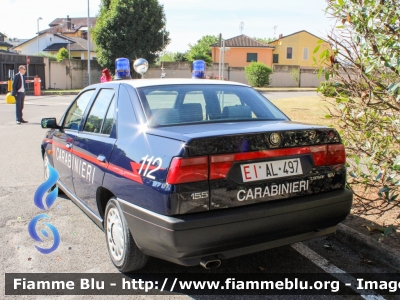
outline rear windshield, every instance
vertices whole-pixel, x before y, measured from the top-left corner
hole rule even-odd
[[[210,123],[240,121],[287,120],[289,119],[276,107],[258,92],[251,88],[243,86],[217,85],[179,85],[157,86],[146,87],[138,89],[139,95],[143,105],[148,122],[151,127],[168,126],[173,125],[186,124]]]

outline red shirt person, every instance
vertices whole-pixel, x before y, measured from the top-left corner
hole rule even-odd
[[[112,78],[108,69],[106,68],[102,70],[102,75],[100,79],[101,83],[108,82],[108,81],[112,81]]]

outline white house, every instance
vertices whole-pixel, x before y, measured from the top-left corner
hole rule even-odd
[[[39,32],[39,36],[36,36],[14,47],[13,50],[20,54],[33,55],[43,52],[52,54],[56,54],[60,48],[65,48],[70,51],[71,58],[78,59],[88,59],[87,22],[87,18],[69,18],[68,15],[66,19],[58,18],[49,24],[50,28]],[[96,53],[94,50],[94,45],[92,41],[90,41],[90,59],[96,58]],[[96,21],[96,18],[90,18],[90,26],[93,27]]]

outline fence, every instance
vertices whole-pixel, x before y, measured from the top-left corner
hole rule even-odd
[[[47,71],[48,59],[43,57],[37,56],[30,56],[30,64],[28,65],[26,64],[27,60],[27,56],[25,55],[12,54],[0,53],[0,81],[6,81],[10,79],[10,75],[18,73],[18,69],[19,65],[27,65],[28,69],[26,74],[28,81],[32,79],[37,75],[41,78],[42,88],[46,87],[47,76],[46,75]],[[4,85],[0,85],[0,93],[7,93],[7,85],[2,84]],[[33,93],[33,84],[27,83],[27,93],[29,94],[32,89]]]
[[[49,70],[50,74],[49,83],[49,88],[54,89],[80,89],[87,86],[89,81],[88,78],[88,60],[83,60],[65,59],[61,62],[51,61]],[[90,78],[91,84],[98,83],[100,82],[101,72],[102,68],[101,67],[96,60],[91,60],[91,74]]]
[[[51,61],[45,64],[45,72],[44,81],[42,78],[42,88],[49,89],[80,89],[88,86],[88,77],[87,60],[71,60],[65,59],[61,62]],[[269,87],[318,87],[323,78],[318,78],[316,70],[308,68],[302,68],[299,66],[289,66],[275,65],[273,75],[272,73]],[[191,64],[187,62],[164,62],[164,71],[166,74],[166,78],[191,78]],[[248,84],[245,74],[244,68],[238,67],[230,67],[225,63],[224,68],[223,77],[227,80]],[[91,83],[99,83],[102,69],[96,60],[91,60]],[[145,75],[145,78],[161,78],[161,66],[151,66]],[[218,77],[218,64],[214,64],[207,68],[206,75],[210,77]],[[299,70],[300,82],[295,81],[291,74],[292,70]]]
[[[317,70],[313,68],[303,68],[299,66],[277,65],[273,65],[273,73],[270,77],[270,87],[318,87],[321,82],[324,81],[324,78],[318,78]],[[191,78],[191,64],[186,62],[180,63],[164,62],[164,67],[167,78]],[[245,68],[241,67],[230,67],[225,63],[223,77],[228,80],[248,84],[245,74]],[[151,66],[145,76],[147,78],[161,78],[161,66]],[[214,64],[210,67],[207,67],[206,74],[209,77],[214,77],[218,76],[218,64]],[[298,70],[299,74],[299,81],[296,81],[293,77],[291,73],[294,70]]]

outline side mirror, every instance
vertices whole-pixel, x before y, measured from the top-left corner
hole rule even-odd
[[[60,129],[62,127],[58,125],[57,124],[56,118],[43,118],[41,121],[41,127],[44,128]]]

